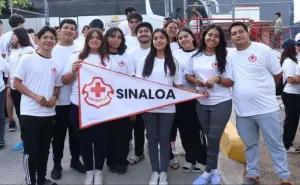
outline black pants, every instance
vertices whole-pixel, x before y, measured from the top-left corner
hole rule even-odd
[[[21,93],[19,91],[11,89],[11,96],[16,112],[19,122],[20,128],[21,136],[20,136],[22,140],[22,130],[20,114],[20,109],[21,97]]]
[[[174,121],[178,126],[182,144],[184,149],[185,149],[186,155],[185,154],[186,161],[195,165],[197,161],[199,163],[200,163],[204,165],[206,164],[206,153],[207,155],[206,142],[205,137],[200,124],[197,117],[196,110],[196,106],[197,100],[192,100],[194,101],[190,101],[179,104],[176,105],[176,112]]]
[[[170,138],[171,138],[170,141],[171,141],[170,144],[170,149],[171,147],[170,151],[170,155],[169,159],[171,160],[175,158],[173,153],[172,150],[171,142],[175,142],[176,141],[177,133],[177,129],[179,125],[178,126],[178,122],[175,121],[175,118],[174,120],[171,131]],[[179,131],[180,133],[180,130]]]
[[[106,151],[108,138],[108,124],[104,123],[105,124],[100,124],[87,128],[79,130],[79,108],[77,105],[71,104],[70,107],[70,112],[71,122],[78,130],[80,149],[82,157],[86,171],[89,171],[97,169],[98,170],[102,170],[103,168],[104,163],[106,155]],[[94,159],[95,161],[95,166],[94,163]]]
[[[135,155],[138,156],[142,156],[144,153],[145,135],[145,127],[144,122],[141,116],[142,115],[138,115],[137,114],[136,119],[133,123],[134,137],[135,145],[134,143],[135,149]]]
[[[7,102],[7,100],[6,96],[7,98],[6,93],[6,88],[5,91],[5,102],[4,100],[5,107],[4,105],[5,109],[4,110],[5,118],[8,118],[7,105],[6,106]],[[3,73],[3,80],[6,85],[7,83],[8,79],[9,78],[5,77],[5,73]]]
[[[69,139],[69,147],[72,158],[72,160],[76,161],[79,160],[80,152],[80,145],[77,132],[78,128],[78,127],[71,123],[70,118],[70,105],[66,105],[62,106],[57,106],[56,109],[55,123],[52,143],[53,153],[53,159],[55,164],[57,165],[61,165],[61,161],[63,157],[64,145],[65,140],[67,131],[68,129]]]
[[[24,143],[24,156],[23,161],[26,177],[26,183],[30,185],[34,185],[39,184],[44,184],[46,175],[48,158],[50,146],[50,144],[52,137],[54,125],[54,116],[48,117],[40,117],[21,115],[21,119],[23,130],[22,134]],[[37,180],[35,179],[37,175]]]
[[[283,93],[282,95],[282,99],[285,107],[285,113],[284,126],[283,141],[286,149],[289,149],[289,147],[293,146],[293,142],[297,131],[299,121],[300,107],[300,95],[296,94]]]
[[[129,118],[123,118],[117,120],[111,121],[104,124],[108,124],[109,131],[108,136],[107,152],[106,156],[107,160],[107,164],[109,167],[126,166],[130,163],[127,161],[127,157],[129,152],[129,142],[131,137],[132,131],[132,123]]]

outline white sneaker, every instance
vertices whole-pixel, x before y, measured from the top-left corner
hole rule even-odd
[[[160,174],[159,181],[159,185],[168,185],[167,178],[167,173],[165,172],[161,172]]]
[[[288,148],[290,149],[287,150],[287,153],[296,154],[296,153],[300,153],[300,149],[295,148],[292,146]]]
[[[103,185],[103,180],[102,171],[100,170],[96,170],[95,172],[94,181],[94,185]]]
[[[93,170],[91,171],[87,171],[86,174],[86,178],[84,182],[84,185],[93,185],[94,183],[94,176],[95,172]]]
[[[151,176],[151,181],[150,179],[149,185],[158,185],[159,174],[157,172],[153,172]]]

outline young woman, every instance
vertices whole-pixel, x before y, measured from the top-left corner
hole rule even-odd
[[[283,74],[284,87],[282,95],[282,100],[284,104],[285,110],[284,130],[283,137],[283,141],[286,149],[288,153],[300,153],[300,148],[293,146],[293,142],[297,131],[299,121],[300,107],[300,82],[296,76],[297,64],[298,64],[296,48],[295,47],[296,43],[293,39],[289,39],[282,44],[284,49],[281,55],[280,63],[282,64]]]
[[[129,142],[131,138],[132,125],[129,117],[108,122],[109,124],[109,135],[107,153],[106,157],[107,159],[107,164],[111,172],[116,172],[120,174],[123,174],[127,172],[127,167],[129,163],[127,159],[129,151]],[[107,66],[108,69],[133,76],[134,74],[134,66],[132,62],[130,57],[125,53],[126,50],[125,39],[124,35],[120,28],[113,27],[113,28],[108,29],[105,35],[105,48],[108,53],[110,58],[110,62]]]
[[[167,32],[170,42],[171,51],[175,51],[175,50],[179,49],[179,47],[176,36],[177,36],[177,33],[179,29],[179,26],[177,22],[175,21],[167,21],[164,25],[163,29]]]
[[[209,25],[204,31],[201,36],[200,43],[197,53],[190,60],[186,70],[186,77],[188,81],[196,85],[199,90],[204,91],[208,91],[209,97],[207,98],[199,99],[197,105],[197,115],[205,134],[207,138],[207,154],[206,167],[205,171],[198,179],[194,181],[194,184],[200,185],[205,185],[209,183],[214,184],[221,184],[220,176],[217,169],[218,165],[218,157],[220,140],[231,114],[232,108],[232,97],[230,89],[233,85],[231,64],[226,59],[227,55],[226,44],[224,33],[221,27],[216,25]]]
[[[3,78],[3,74],[8,74],[9,72],[9,65],[7,61],[1,57],[0,58],[0,103],[1,101],[0,108],[0,150],[4,149],[6,147],[5,140],[5,117],[4,113],[5,105],[3,102],[5,102],[5,90],[6,86],[4,81]]]
[[[173,124],[178,126],[182,144],[184,149],[186,153],[185,157],[187,162],[181,167],[184,172],[194,171],[192,172],[200,172],[204,170],[204,166],[206,163],[206,142],[204,134],[200,124],[197,117],[196,110],[196,100],[191,101],[179,104],[176,104],[176,112]],[[173,51],[174,57],[178,62],[183,76],[183,85],[192,89],[196,89],[195,85],[187,81],[185,77],[185,70],[189,60],[197,51],[197,44],[196,39],[194,35],[191,30],[187,28],[184,28],[178,32],[177,37],[178,42],[181,49],[174,52]]]
[[[76,74],[81,66],[82,61],[95,65],[102,66],[106,66],[109,61],[109,57],[105,52],[103,47],[104,39],[101,29],[94,28],[89,31],[86,38],[84,47],[82,52],[78,56],[71,57],[70,61],[67,66],[62,77],[62,81],[65,85],[72,84],[72,91],[70,99],[71,102],[70,111],[71,122],[79,128],[79,124],[78,89],[78,79]],[[108,124],[104,123],[85,129],[79,130],[79,137],[81,152],[85,167],[87,172],[86,177],[84,184],[86,185],[90,185],[94,184],[101,185],[103,184],[103,180],[102,171],[106,155],[107,142],[108,134]]]
[[[157,185],[159,180],[159,185],[167,185],[167,174],[170,151],[170,134],[175,113],[175,105],[153,110],[143,114],[142,115],[147,133],[148,137],[148,148],[150,160],[153,172],[149,184],[152,185]],[[179,65],[176,60],[174,60],[171,52],[169,38],[166,32],[162,29],[157,29],[153,32],[150,52],[144,61],[143,59],[138,67],[136,76],[142,78],[159,83],[180,88],[196,93],[197,91],[186,88],[182,84],[182,77]],[[159,161],[158,144],[160,145],[160,159]]]
[[[20,109],[21,97],[21,93],[15,89],[14,85],[14,74],[15,72],[21,57],[27,54],[32,54],[35,50],[32,45],[30,41],[30,39],[26,29],[22,28],[18,28],[14,30],[13,31],[12,42],[14,46],[8,59],[8,61],[10,65],[10,71],[8,84],[7,95],[12,97],[13,103],[15,107],[16,113],[20,124]],[[24,149],[23,148],[23,141],[22,141],[18,143],[11,149],[15,151]],[[21,134],[21,140],[22,138],[22,132]]]

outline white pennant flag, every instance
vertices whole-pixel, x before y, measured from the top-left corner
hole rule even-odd
[[[171,105],[199,98],[201,97],[201,95],[165,85],[126,75],[86,63],[82,63],[82,67],[80,68],[78,77],[79,79],[79,90],[80,128],[86,128],[101,123],[134,115]]]

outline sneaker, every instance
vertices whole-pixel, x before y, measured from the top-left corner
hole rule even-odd
[[[0,150],[2,150],[6,148],[6,144],[4,143],[0,143]]]
[[[160,176],[157,172],[153,172],[151,176],[151,181],[150,179],[149,185],[158,185],[158,181]]]
[[[211,180],[211,184],[214,185],[221,185],[221,179],[220,175],[217,170],[212,172]]]
[[[24,149],[23,141],[21,141],[19,142],[12,147],[12,151],[18,151]]]
[[[244,181],[243,185],[258,185],[259,183],[259,177],[251,177],[249,176],[245,178]]]
[[[287,153],[296,154],[296,153],[300,153],[300,149],[294,148],[292,145],[291,148],[290,146],[288,150],[287,148]]]
[[[87,171],[86,174],[86,178],[84,182],[84,185],[93,185],[94,183],[94,176],[95,174],[93,170],[91,171]]]
[[[81,173],[85,173],[86,171],[84,166],[79,159],[77,160],[73,160],[72,158],[70,165],[70,167],[76,170]]]
[[[101,170],[97,170],[95,171],[94,180],[94,185],[103,185],[103,180],[102,171]]]
[[[118,167],[116,166],[108,166],[108,168],[111,173],[115,173],[118,172]]]
[[[39,185],[56,185],[58,184],[48,179],[46,179],[44,183],[36,183]]]
[[[291,185],[292,184],[290,180],[288,179],[284,180],[280,180],[280,185]]]
[[[123,166],[118,166],[117,169],[117,173],[119,174],[123,174],[127,173],[127,166],[125,165]]]
[[[196,179],[193,183],[193,185],[206,185],[211,181],[212,173],[209,173],[205,172],[200,176],[199,175],[198,179]]]
[[[159,181],[159,185],[168,185],[167,178],[167,173],[165,172],[161,172],[160,174]]]
[[[60,164],[54,164],[54,166],[51,172],[51,178],[55,180],[57,180],[61,179],[62,173],[62,168]]]
[[[12,132],[16,131],[17,128],[16,123],[14,120],[10,120],[12,121],[9,121],[9,132]]]

